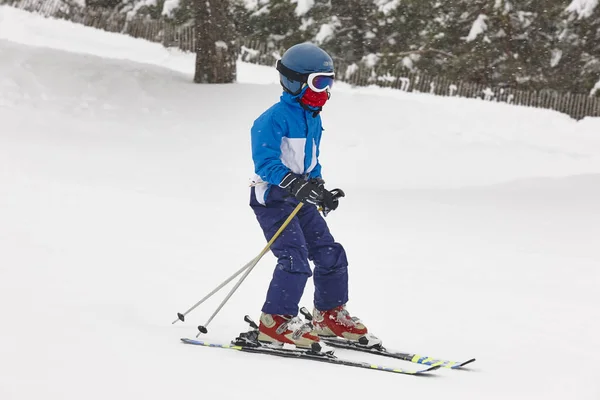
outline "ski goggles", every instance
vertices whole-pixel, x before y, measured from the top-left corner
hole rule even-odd
[[[290,80],[307,84],[311,90],[317,93],[332,89],[335,76],[335,72],[318,72],[307,74],[299,73],[288,68],[279,61],[278,59],[276,63],[276,68],[279,72]]]
[[[327,90],[331,90],[333,86],[335,75],[332,71],[331,73],[312,73],[308,75],[306,82],[310,89],[315,92],[319,93]]]

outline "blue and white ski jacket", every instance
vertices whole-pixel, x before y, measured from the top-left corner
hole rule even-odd
[[[279,102],[271,107],[255,120],[251,130],[251,138],[252,154],[256,174],[254,178],[256,198],[259,203],[264,204],[269,188],[273,185],[279,185],[284,176],[290,171],[294,173],[312,178],[321,177],[321,167],[318,160],[320,143],[323,129],[320,114],[313,118],[313,113],[302,108],[297,99],[301,94],[296,97],[284,91]]]

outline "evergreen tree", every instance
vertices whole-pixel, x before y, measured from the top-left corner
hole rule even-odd
[[[449,27],[456,41],[456,34],[460,35],[460,41],[455,48],[456,58],[451,59],[447,71],[450,75],[457,78],[486,84],[529,89],[541,88],[546,84],[548,73],[551,69],[559,32],[559,0],[523,0],[517,3],[510,0],[476,0],[458,4],[459,7],[453,10],[453,15],[457,17]]]
[[[350,63],[359,61],[366,55],[377,52],[378,48],[376,38],[377,38],[378,28],[376,17],[376,7],[373,0],[331,0],[331,9],[333,13],[324,23],[327,29],[332,29],[332,35],[326,42],[326,48],[332,52],[337,58]]]
[[[416,0],[405,0],[392,7],[380,8],[377,16],[380,34],[379,43],[382,58],[381,63],[389,69],[401,68],[413,71],[419,70],[433,73],[449,56],[453,46],[447,45],[444,31],[445,27],[446,11],[442,7],[444,3]]]
[[[269,48],[274,49],[287,48],[306,39],[303,33],[300,29],[301,23],[301,19],[295,12],[297,5],[290,0],[261,0],[253,11],[247,23],[252,27],[253,32],[250,37],[266,44]]]
[[[315,0],[313,5],[309,11],[303,16],[302,23],[307,38],[329,50],[327,43],[335,38],[334,30],[335,31],[334,25],[338,22],[332,10],[331,1],[329,0]]]
[[[171,9],[171,5],[169,1],[165,1],[163,8],[162,13],[163,18],[176,26],[184,26],[189,24],[193,22],[194,18],[194,0],[176,0],[176,6]],[[169,9],[165,8],[169,7]]]
[[[233,22],[235,25],[237,36],[243,38],[247,38],[252,36],[254,31],[252,26],[250,22],[250,13],[247,8],[244,0],[232,0],[231,3],[231,14]]]
[[[567,64],[556,77],[561,86],[571,86],[573,91],[582,92],[589,92],[600,79],[600,4],[589,1],[574,1],[567,9],[566,28],[562,36],[564,45],[570,52],[569,57],[565,60]]]

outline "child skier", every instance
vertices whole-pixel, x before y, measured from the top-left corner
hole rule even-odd
[[[252,155],[256,173],[251,191],[250,204],[267,240],[271,239],[300,201],[305,204],[270,248],[278,260],[262,310],[259,327],[259,340],[275,344],[290,343],[302,348],[314,348],[313,344],[319,342],[319,336],[338,336],[355,342],[367,334],[367,328],[356,318],[351,317],[345,307],[348,300],[348,264],[344,248],[334,240],[318,207],[322,209],[324,215],[338,207],[338,199],[345,195],[339,188],[332,191],[325,190],[318,158],[322,132],[320,112],[329,98],[334,79],[333,61],[325,51],[308,42],[290,47],[276,65],[284,91],[279,101],[256,119],[251,130]],[[308,278],[313,275],[308,260],[314,262],[314,296],[313,327],[297,317],[300,301]]]

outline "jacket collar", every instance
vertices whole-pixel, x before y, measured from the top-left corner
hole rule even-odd
[[[299,101],[300,97],[303,95],[303,91],[297,95],[293,95],[285,91],[281,94],[280,100],[285,103],[296,108],[302,109],[302,108]]]
[[[297,95],[293,95],[288,92],[284,91],[280,98],[281,101],[291,106],[302,110],[307,113],[317,113],[321,110],[308,106],[304,106],[300,103],[300,99],[304,94],[308,87],[306,87]]]

